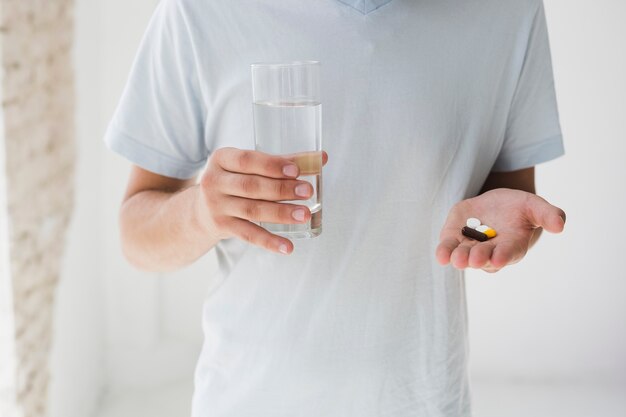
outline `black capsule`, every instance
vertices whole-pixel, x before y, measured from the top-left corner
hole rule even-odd
[[[462,228],[462,234],[467,237],[481,242],[487,241],[489,239],[487,235],[474,229],[473,229],[466,226]]]

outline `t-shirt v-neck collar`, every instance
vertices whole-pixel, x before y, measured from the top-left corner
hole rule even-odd
[[[367,14],[375,10],[392,1],[393,0],[337,0],[343,3],[350,6],[355,9],[364,14]]]

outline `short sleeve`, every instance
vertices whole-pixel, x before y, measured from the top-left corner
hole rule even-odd
[[[186,179],[194,177],[205,164],[209,153],[204,140],[204,129],[205,107],[200,89],[196,56],[180,0],[162,0],[155,10],[141,43],[120,101],[103,139],[108,148],[148,171],[173,178]]]
[[[509,112],[504,142],[500,152],[493,167],[493,171],[512,171],[531,167],[535,165],[558,157],[564,154],[564,149],[558,113],[546,19],[542,0],[534,16],[530,30],[522,67]]]

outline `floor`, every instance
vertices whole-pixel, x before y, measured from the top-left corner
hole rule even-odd
[[[473,383],[474,417],[621,417],[626,417],[626,385],[576,384],[526,384],[522,383],[505,385],[494,383]]]
[[[122,395],[117,395],[106,399],[97,417],[190,417],[190,402],[192,390],[192,381],[185,381],[180,383],[162,387],[158,389],[130,391]]]
[[[544,384],[540,385],[520,383],[510,384],[474,382],[472,386],[474,406],[474,417],[626,417],[626,386],[591,384]],[[188,417],[190,408],[191,382],[184,382],[154,390],[138,391],[109,399],[97,417]]]

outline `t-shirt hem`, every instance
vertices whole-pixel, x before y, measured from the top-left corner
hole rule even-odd
[[[532,167],[538,164],[552,160],[564,155],[564,150],[562,134],[557,134],[542,141],[507,153],[498,157],[492,168],[492,171],[499,172],[509,172]]]
[[[205,161],[194,162],[190,163],[177,160],[139,142],[134,138],[123,132],[111,123],[108,127],[104,137],[104,141],[107,147],[112,151],[122,156],[131,162],[148,171],[161,175],[178,179],[189,179],[195,177],[199,171],[203,168]]]

